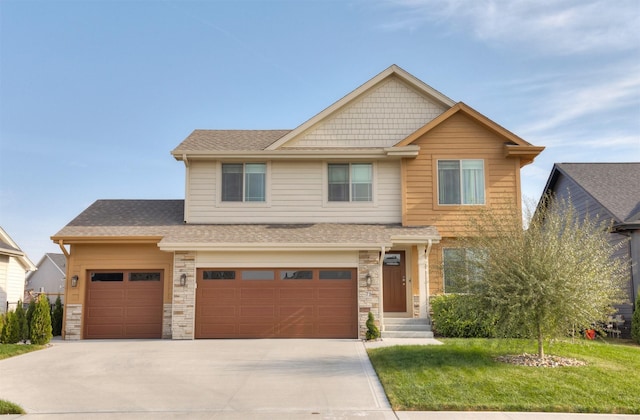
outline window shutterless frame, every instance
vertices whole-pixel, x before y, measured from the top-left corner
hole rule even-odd
[[[482,205],[486,204],[485,195],[485,171],[483,159],[436,159],[436,169],[438,190],[437,193],[438,205]]]
[[[267,174],[267,163],[221,163],[220,198],[221,202],[266,202]]]
[[[327,202],[373,202],[373,163],[327,163]]]

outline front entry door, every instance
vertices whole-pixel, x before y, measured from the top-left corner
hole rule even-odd
[[[406,292],[405,255],[404,251],[393,251],[386,254],[383,261],[383,308],[384,312],[406,312]]]

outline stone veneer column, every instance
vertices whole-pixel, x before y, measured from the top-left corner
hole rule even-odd
[[[172,339],[172,306],[171,302],[163,305],[163,309],[162,332],[162,339]]]
[[[64,306],[65,318],[65,331],[64,340],[77,340],[81,339],[82,311],[82,304],[67,304]]]
[[[188,251],[184,252],[176,251],[174,255],[173,288],[171,331],[172,339],[194,339],[195,315],[195,287],[196,283],[195,256],[195,252]],[[180,286],[180,276],[185,273],[187,277],[185,286]]]
[[[368,316],[368,312],[371,311],[374,317],[376,325],[380,328],[381,322],[380,301],[381,279],[380,270],[379,251],[359,251],[358,279],[358,319],[359,325],[358,334],[358,338],[365,339],[367,330],[366,323]],[[366,278],[368,274],[371,276],[371,286],[367,285]]]

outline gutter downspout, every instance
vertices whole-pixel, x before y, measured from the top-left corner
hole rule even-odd
[[[380,320],[380,331],[383,332],[385,327],[384,320],[383,294],[383,264],[386,251],[385,246],[381,246],[381,249],[379,261],[379,304],[380,312],[379,316]]]
[[[426,295],[425,318],[429,318],[430,307],[430,303],[429,296],[430,296],[429,289],[430,285],[429,274],[429,256],[433,243],[432,239],[428,239],[428,244],[425,250],[425,279]]]
[[[69,265],[70,254],[64,246],[63,240],[59,240],[58,243],[59,246],[63,252],[67,261],[66,265],[65,274],[65,303],[69,302],[68,301],[67,290],[67,283],[69,278],[69,274],[70,264]],[[63,316],[62,323],[61,336],[64,341],[66,338],[66,310],[65,312],[65,316]]]

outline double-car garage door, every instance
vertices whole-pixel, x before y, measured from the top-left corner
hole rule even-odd
[[[277,269],[265,268],[219,269],[197,269],[195,338],[261,338],[265,337],[284,338],[357,338],[357,301],[356,270],[349,268],[295,269],[287,268]]]

